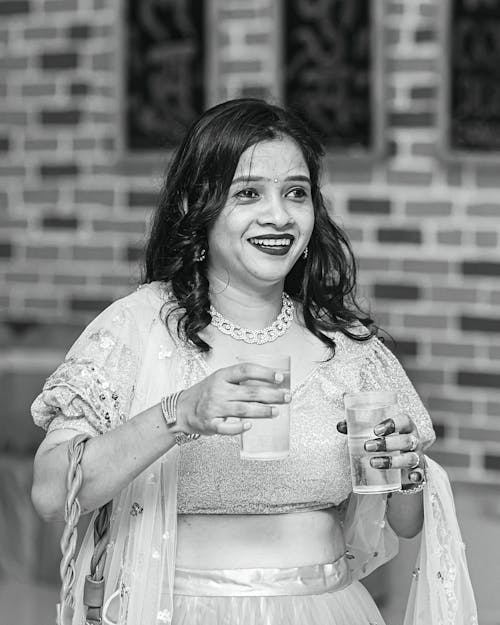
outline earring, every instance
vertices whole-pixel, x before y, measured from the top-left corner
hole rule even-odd
[[[205,260],[206,256],[206,250],[205,248],[201,248],[200,252],[194,256],[194,262],[202,262]]]
[[[308,255],[308,246],[306,246],[303,252],[303,258],[306,259],[307,259]]]

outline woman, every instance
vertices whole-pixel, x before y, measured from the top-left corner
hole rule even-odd
[[[356,270],[346,237],[329,217],[319,187],[321,147],[297,116],[257,99],[228,101],[209,110],[191,128],[170,165],[147,249],[145,283],[139,290],[112,305],[90,324],[33,404],[34,421],[49,430],[36,456],[33,501],[44,518],[61,517],[65,502],[68,441],[79,431],[91,434],[82,459],[83,483],[78,497],[85,512],[115,499],[106,569],[105,621],[141,625],[161,623],[217,625],[231,623],[366,625],[383,622],[379,610],[358,580],[397,553],[397,535],[411,537],[420,531],[424,518],[424,495],[431,490],[440,515],[425,507],[425,522],[432,530],[419,558],[427,576],[440,525],[448,522],[445,571],[463,571],[464,563],[451,504],[440,497],[436,484],[446,479],[431,463],[427,485],[423,488],[423,452],[434,440],[430,419],[398,362],[376,337],[352,298]],[[343,395],[349,391],[396,388],[402,413],[395,420],[381,423],[367,448],[402,452],[391,464],[402,469],[404,494],[352,496],[345,435],[335,428],[343,413]],[[253,420],[272,418],[278,404],[291,403],[291,454],[284,460],[264,462],[239,458],[240,436]],[[438,623],[439,609],[458,616],[449,623],[473,623],[473,602],[466,610],[446,580],[440,604],[432,608],[427,585],[415,583],[415,599],[407,612],[407,623]],[[292,393],[280,389],[280,373],[259,364],[259,356],[272,351],[289,352],[292,364]],[[83,622],[82,587],[92,546],[90,533],[84,541],[78,566],[74,623]],[[388,457],[377,465],[382,470],[390,467]]]

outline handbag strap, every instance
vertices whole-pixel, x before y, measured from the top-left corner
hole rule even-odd
[[[80,434],[70,440],[68,447],[69,464],[66,480],[67,493],[64,513],[65,525],[60,543],[62,557],[60,566],[61,588],[57,614],[57,625],[71,625],[73,619],[74,605],[73,587],[76,575],[75,570],[75,558],[77,538],[77,525],[81,515],[81,507],[77,497],[83,481],[81,462],[86,442],[90,438],[90,434]],[[83,604],[87,606],[86,623],[90,625],[100,625],[102,621],[102,608],[104,600],[104,579],[103,575],[109,541],[112,500],[101,507],[94,521],[94,549],[90,565],[90,574],[85,577]]]

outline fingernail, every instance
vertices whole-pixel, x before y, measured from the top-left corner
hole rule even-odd
[[[280,383],[283,382],[284,378],[284,374],[281,372],[275,372],[275,381],[276,383]]]
[[[373,458],[370,460],[370,464],[373,468],[380,469],[385,468],[387,463],[387,460],[383,457],[376,457],[378,458]]]
[[[394,433],[395,431],[395,424],[393,420],[389,418],[377,425],[374,429],[374,433],[378,436]]]
[[[243,428],[244,430],[248,430],[251,429],[252,425],[251,423],[247,422],[245,424],[244,422]]]
[[[385,432],[386,427],[384,424],[380,424],[374,427],[374,433],[378,436],[383,435]]]
[[[291,400],[291,394],[287,392],[286,394],[285,392],[283,398],[285,403],[289,403]]]
[[[373,452],[377,451],[379,447],[378,442],[373,440],[370,440],[365,442],[364,446],[365,450],[369,452]]]

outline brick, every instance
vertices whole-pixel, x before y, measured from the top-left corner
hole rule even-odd
[[[40,56],[40,65],[43,70],[72,70],[77,69],[79,60],[78,54],[70,51],[60,52],[42,53]]]
[[[349,240],[352,242],[362,242],[364,237],[363,231],[361,228],[349,227],[345,229],[345,231]]]
[[[483,203],[470,205],[466,208],[467,215],[471,216],[482,217],[500,217],[500,204],[490,203]]]
[[[475,242],[478,247],[496,247],[498,244],[498,233],[493,231],[481,231],[475,233]]]
[[[486,187],[497,188],[500,175],[500,167],[493,165],[478,165],[476,172],[476,182],[479,187]]]
[[[22,165],[0,165],[0,177],[4,177],[9,178],[15,177],[24,178],[26,174],[26,167]],[[7,159],[4,160],[7,161]]]
[[[89,94],[90,92],[90,87],[88,84],[80,82],[75,82],[70,85],[70,94],[73,96],[85,96]]]
[[[9,151],[10,147],[10,138],[7,136],[0,136],[0,152],[5,152]]]
[[[52,260],[58,259],[59,255],[59,248],[55,246],[45,245],[28,245],[26,248],[26,257],[29,259]]]
[[[484,465],[485,469],[489,470],[500,471],[500,453],[499,455],[489,454],[485,454],[484,459]]]
[[[441,230],[436,233],[437,242],[444,245],[461,245],[463,233],[459,230]]]
[[[63,12],[70,12],[72,13],[78,10],[78,6],[79,0],[45,0],[45,11],[48,13],[52,12],[56,13]]]
[[[20,71],[28,69],[28,57],[24,56],[13,56],[4,54],[0,58],[0,70],[7,71]],[[0,7],[2,4],[0,1]]]
[[[456,452],[444,450],[439,450],[433,447],[428,452],[429,456],[442,466],[465,467],[470,467],[470,455],[465,453]]]
[[[91,35],[91,26],[87,24],[75,24],[71,25],[67,32],[70,39],[88,39]]]
[[[92,221],[93,230],[97,232],[111,232],[126,233],[142,235],[146,232],[146,225],[143,220],[137,221],[117,221],[116,219],[110,220],[97,219]]]
[[[128,193],[127,199],[127,203],[129,207],[151,207],[156,206],[159,198],[159,192],[137,191],[132,191]]]
[[[36,273],[31,273],[15,271],[10,271],[5,275],[7,282],[30,284],[38,284],[40,281],[40,276]]]
[[[420,384],[425,384],[442,386],[445,380],[443,371],[439,369],[406,367],[406,372],[411,381],[417,386]]]
[[[62,110],[42,110],[40,113],[40,122],[44,125],[77,125],[81,119],[81,110],[73,109]]]
[[[397,170],[389,170],[387,173],[387,182],[392,185],[417,186],[429,186],[432,182],[432,173],[428,172]]]
[[[460,386],[484,388],[500,389],[500,372],[494,372],[463,370],[459,370],[457,373],[457,384]]]
[[[433,113],[425,112],[411,113],[413,112],[390,112],[388,118],[388,122],[391,127],[404,128],[415,128],[432,127],[435,122],[435,117]]]
[[[13,245],[9,242],[4,242],[0,241],[0,258],[3,259],[11,258],[14,254],[14,252]]]
[[[92,54],[92,69],[96,71],[103,71],[112,70],[115,65],[115,57],[114,53],[104,52]]]
[[[103,286],[112,287],[117,287],[121,289],[130,289],[138,287],[138,280],[132,276],[128,274],[124,275],[118,275],[114,274],[112,275],[105,275],[100,278],[100,282]]]
[[[0,208],[3,209],[8,207],[8,195],[5,191],[1,190],[0,191]]]
[[[435,157],[437,154],[437,148],[435,143],[416,142],[412,144],[411,149],[411,154],[417,156],[422,156],[429,157],[427,156]]]
[[[58,273],[53,275],[53,280],[54,284],[59,285],[84,285],[88,282],[86,276],[77,274],[68,274]]]
[[[35,40],[39,41],[45,39],[53,40],[57,38],[59,32],[57,28],[48,26],[36,26],[34,27],[29,27],[24,29],[24,38],[27,40]]]
[[[488,351],[488,357],[492,360],[500,360],[500,345],[490,345]]]
[[[141,247],[131,246],[127,246],[125,253],[125,259],[129,262],[137,262],[142,260],[144,255],[144,249]]]
[[[420,298],[420,290],[417,286],[404,284],[389,284],[375,283],[373,289],[374,298],[384,299],[407,300],[416,300]]]
[[[470,440],[479,441],[500,443],[500,429],[486,428],[482,428],[478,427],[476,428],[464,426],[460,426],[459,429],[459,438],[466,440]]]
[[[411,201],[406,203],[406,213],[410,216],[418,216],[433,217],[431,216],[439,217],[452,215],[452,203],[447,201],[440,201],[418,202]]]
[[[431,287],[431,299],[435,301],[442,302],[473,303],[477,302],[478,294],[477,290],[472,288],[459,288],[436,286]]]
[[[444,329],[448,328],[449,322],[447,317],[443,315],[415,314],[404,314],[404,325],[413,328],[421,328]]]
[[[373,178],[373,167],[365,162],[353,160],[336,158],[333,151],[331,154],[326,156],[325,163],[330,180],[334,183],[367,184],[371,183]]]
[[[270,33],[262,32],[260,33],[247,33],[245,36],[245,42],[250,45],[266,45],[270,43],[271,39]]]
[[[473,402],[469,400],[461,400],[447,397],[437,396],[430,396],[427,402],[429,410],[431,411],[445,412],[453,414],[458,413],[458,414],[471,415],[474,409]]]
[[[98,144],[98,140],[94,137],[76,137],[73,141],[73,149],[81,151],[90,150],[94,150]]]
[[[437,439],[441,439],[446,438],[447,434],[447,429],[445,425],[437,422],[433,420],[433,428]]]
[[[271,91],[269,87],[261,85],[246,85],[241,88],[239,95],[240,97],[265,99],[270,97]]]
[[[42,225],[44,229],[69,230],[73,230],[77,229],[78,225],[78,221],[75,217],[67,216],[45,216],[42,221]]]
[[[29,13],[31,10],[31,6],[29,0],[3,0],[0,3],[0,15],[7,16],[21,15]]]
[[[263,64],[259,61],[248,60],[235,60],[233,61],[221,61],[220,68],[221,74],[236,73],[234,74],[247,73],[258,73],[262,72],[263,68]]]
[[[419,10],[420,14],[424,17],[434,18],[438,16],[437,15],[438,6],[440,6],[433,3],[430,3],[426,4],[424,3],[420,5]]]
[[[103,298],[91,298],[87,297],[85,298],[78,296],[77,298],[76,296],[69,299],[70,309],[75,312],[85,312],[96,313],[101,311],[108,307],[112,302],[112,300]]]
[[[114,191],[111,189],[75,189],[75,202],[79,204],[91,204],[105,206],[113,206],[114,202]]]
[[[74,246],[72,252],[72,257],[76,260],[105,261],[109,261],[113,260],[114,254],[112,247],[85,246]]]
[[[400,31],[395,28],[384,28],[384,43],[389,46],[399,43],[400,39]]]
[[[461,272],[467,276],[479,276],[500,278],[500,262],[494,262],[478,260],[476,261],[465,261],[461,263]]]
[[[446,163],[445,171],[446,181],[449,186],[462,186],[463,170],[463,165],[460,163]]]
[[[219,13],[218,18],[221,20],[229,19],[244,20],[254,19],[262,15],[260,10],[259,12],[256,8],[244,7],[236,7],[226,8],[222,7]]]
[[[387,215],[391,213],[391,203],[389,199],[354,198],[349,198],[347,205],[348,211],[353,214]]]
[[[395,157],[398,153],[399,149],[397,141],[391,139],[387,141],[386,147],[386,151],[387,157],[391,158]]]
[[[500,417],[500,402],[491,401],[487,401],[486,406],[486,408],[488,416],[499,417]]]
[[[39,171],[42,178],[76,177],[79,173],[79,169],[76,163],[69,163],[65,164],[62,163],[58,164],[41,164]]]
[[[469,316],[464,315],[460,317],[460,326],[463,331],[476,331],[490,333],[500,333],[500,318]]]
[[[420,347],[418,342],[414,340],[402,339],[394,339],[392,344],[387,343],[387,345],[391,350],[398,358],[409,357],[413,357],[417,356],[420,350]]]
[[[436,260],[428,260],[408,259],[403,261],[403,271],[408,272],[431,274],[445,274],[449,273],[449,262]]]
[[[358,253],[357,258],[359,268],[363,271],[387,271],[390,267],[390,263],[389,259],[385,258],[372,257],[360,256]]]
[[[48,151],[52,152],[57,149],[58,145],[58,139],[55,137],[46,137],[44,138],[27,138],[24,143],[25,150],[30,151]]]
[[[398,244],[403,243],[418,244],[422,244],[422,235],[421,231],[417,229],[401,228],[379,228],[377,231],[377,238],[379,242],[384,243]]]
[[[39,189],[25,189],[23,192],[23,198],[25,203],[32,203],[37,204],[46,203],[53,204],[58,202],[59,196],[59,189],[53,189],[41,188]]]
[[[392,58],[387,60],[386,63],[387,71],[391,73],[404,72],[430,72],[434,73],[436,70],[436,60],[433,58],[420,58]]]
[[[415,43],[427,43],[436,41],[436,31],[433,29],[428,29],[422,28],[424,29],[417,29],[415,32]]]
[[[56,92],[56,83],[33,83],[31,84],[26,84],[22,86],[22,95],[28,97],[33,97],[54,96]]]
[[[433,86],[415,86],[410,89],[410,97],[415,100],[420,100],[433,99],[437,97],[437,88]]]
[[[28,114],[24,111],[2,110],[1,113],[1,123],[7,125],[27,126],[28,120]]]
[[[31,309],[41,309],[45,311],[57,311],[59,305],[58,300],[53,297],[48,298],[36,297],[28,297],[24,299],[24,304],[26,308]]]

